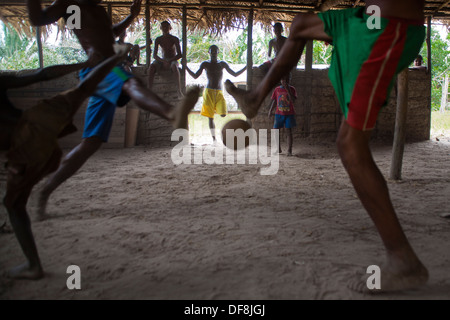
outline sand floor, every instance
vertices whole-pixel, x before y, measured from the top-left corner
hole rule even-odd
[[[40,281],[9,280],[6,275],[7,270],[23,262],[24,256],[13,233],[0,233],[0,299],[269,299],[450,299],[450,219],[441,216],[450,212],[450,137],[406,145],[403,163],[403,181],[387,181],[394,205],[408,238],[430,272],[430,279],[427,285],[414,290],[375,296],[356,293],[347,288],[347,280],[357,273],[364,274],[369,265],[380,265],[384,260],[384,250],[374,226],[359,201],[340,162],[333,142],[295,141],[294,156],[280,155],[277,175],[260,175],[261,164],[224,165],[212,164],[174,165],[171,160],[171,149],[153,149],[142,147],[123,149],[102,149],[73,177],[61,186],[50,199],[48,209],[51,219],[40,222],[35,220],[36,194],[42,182],[34,190],[28,205],[32,226],[46,276]],[[392,146],[375,142],[372,146],[375,159],[385,177],[389,176]],[[81,271],[81,290],[69,290],[66,285],[68,265],[78,265]],[[5,170],[0,170],[1,195],[5,188]],[[0,206],[0,219],[7,217],[4,208]]]

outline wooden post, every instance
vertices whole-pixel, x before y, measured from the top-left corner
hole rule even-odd
[[[187,55],[187,10],[186,5],[183,5],[182,20],[182,67],[181,78],[182,92],[185,93],[186,85],[186,77]]]
[[[252,82],[253,74],[252,70],[253,66],[252,53],[253,53],[252,48],[253,44],[252,40],[253,24],[253,16],[254,12],[252,7],[250,10],[248,18],[248,27],[247,48],[247,90],[251,90],[252,88]]]
[[[449,80],[449,75],[447,74],[445,75],[444,84],[442,88],[442,96],[441,100],[440,113],[444,113],[447,105],[448,99]]]
[[[432,55],[431,48],[431,16],[428,16],[427,21],[427,37],[426,41],[427,45],[427,72],[430,73],[432,68],[432,58],[431,53]]]
[[[44,66],[43,55],[42,43],[41,36],[41,27],[36,27],[36,35],[38,51],[39,63],[39,67],[41,70]]]
[[[308,40],[306,44],[305,61],[305,71],[311,72],[310,71],[312,70],[313,58],[313,42],[312,40]]]
[[[408,102],[408,67],[398,75],[398,86],[397,107],[395,123],[394,139],[391,163],[390,174],[390,178],[394,180],[400,180],[401,178],[402,164],[404,148],[406,133],[406,125]]]
[[[148,68],[150,67],[151,57],[151,46],[150,39],[151,41],[150,34],[150,13],[149,0],[146,1],[145,10],[145,29],[146,49],[146,67]]]
[[[112,6],[109,2],[107,5],[107,10],[108,14],[111,19],[112,22]]]

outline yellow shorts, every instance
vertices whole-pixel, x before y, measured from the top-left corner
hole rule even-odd
[[[201,115],[210,118],[214,118],[214,113],[221,115],[226,115],[227,113],[226,102],[223,95],[222,90],[215,89],[205,88],[203,92],[203,103],[201,113]]]

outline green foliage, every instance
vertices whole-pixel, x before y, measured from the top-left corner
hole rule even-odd
[[[442,93],[442,88],[445,76],[445,74],[450,74],[450,33],[448,34],[446,39],[442,39],[439,33],[436,29],[432,27],[431,34],[431,49],[432,57],[431,61],[432,67],[432,73],[431,71],[432,81],[431,104],[432,110],[439,110],[441,101]],[[428,62],[427,53],[427,46],[425,41],[420,53],[424,59],[424,63],[426,66]]]
[[[332,49],[332,45],[328,45],[324,42],[322,41],[318,41],[314,40],[313,44],[313,64],[328,64],[328,66],[331,62]]]

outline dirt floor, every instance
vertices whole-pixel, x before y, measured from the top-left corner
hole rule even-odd
[[[261,164],[224,165],[212,164],[173,165],[171,158],[171,149],[153,149],[142,147],[123,149],[102,149],[73,177],[60,187],[50,199],[48,211],[52,218],[41,222],[35,221],[36,193],[42,184],[35,188],[28,205],[34,233],[46,276],[40,281],[9,280],[7,270],[25,261],[13,232],[0,234],[0,299],[219,299],[309,300],[318,299],[450,299],[450,219],[442,217],[450,212],[450,137],[441,137],[438,141],[433,137],[430,141],[406,144],[403,165],[403,181],[388,181],[392,199],[408,238],[430,272],[430,279],[427,285],[412,291],[373,296],[356,293],[347,288],[347,281],[357,273],[363,274],[370,265],[379,265],[383,262],[384,250],[375,228],[359,201],[340,162],[333,142],[295,141],[294,156],[280,155],[277,175],[260,175]],[[374,157],[384,175],[388,178],[391,159],[391,145],[372,143]],[[81,290],[69,290],[66,285],[68,265],[78,265],[81,271]],[[5,188],[5,171],[1,169],[1,195]],[[4,208],[0,206],[0,219],[7,217]]]

